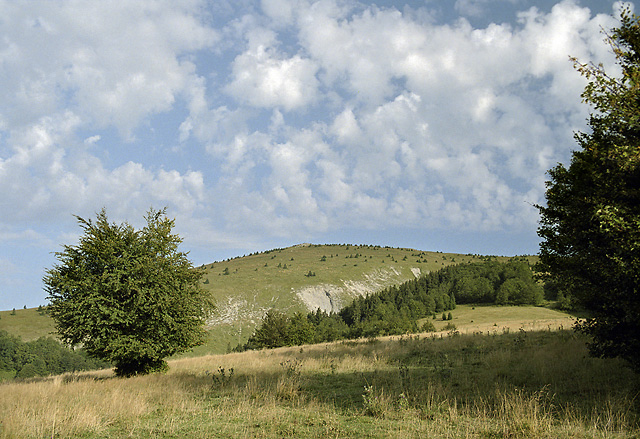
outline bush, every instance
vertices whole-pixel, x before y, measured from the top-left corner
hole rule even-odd
[[[420,327],[421,332],[436,332],[436,330],[435,326],[432,321],[428,320]]]

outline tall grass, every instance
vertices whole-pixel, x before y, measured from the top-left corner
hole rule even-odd
[[[1,438],[90,437],[178,437],[271,438],[294,437],[346,438],[351,437],[396,438],[428,437],[445,438],[575,438],[636,437],[640,434],[638,404],[640,380],[619,361],[588,358],[583,339],[570,332],[518,332],[514,334],[456,335],[440,339],[414,336],[319,345],[173,360],[169,374],[117,379],[107,371],[0,385]]]

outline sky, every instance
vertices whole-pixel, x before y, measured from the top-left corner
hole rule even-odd
[[[449,252],[506,255],[535,254],[539,249],[537,204],[544,203],[546,171],[558,163],[568,163],[576,144],[573,133],[586,130],[590,108],[579,97],[586,83],[568,57],[604,64],[606,71],[616,74],[614,58],[602,32],[616,26],[622,2],[603,0],[433,0],[411,1],[301,0],[29,1],[0,0],[0,310],[47,304],[41,277],[56,263],[55,252],[76,243],[81,232],[75,216],[91,219],[104,207],[111,221],[142,227],[148,208],[165,208],[195,265],[304,242],[366,244]]]

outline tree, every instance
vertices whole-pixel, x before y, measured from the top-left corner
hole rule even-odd
[[[287,345],[294,346],[312,343],[314,339],[314,327],[308,319],[306,315],[299,312],[297,312],[288,319],[288,330]]]
[[[546,207],[538,206],[542,216],[538,233],[542,240],[540,248],[540,270],[554,282],[558,293],[588,310],[592,316],[577,324],[577,329],[589,335],[591,354],[603,357],[623,357],[640,371],[640,26],[639,17],[626,10],[622,11],[620,26],[607,35],[606,40],[610,45],[621,69],[621,77],[609,76],[601,65],[574,63],[578,71],[590,81],[581,96],[597,110],[589,118],[590,132],[575,134],[581,149],[574,152],[568,169],[561,164],[550,170],[546,191]]]
[[[50,303],[50,312],[63,342],[70,345],[82,345],[91,356],[114,363],[117,376],[128,376],[164,370],[168,367],[164,358],[187,350],[203,342],[205,333],[204,326],[205,319],[213,309],[213,302],[209,294],[198,285],[203,272],[193,267],[186,254],[177,250],[182,238],[171,232],[175,222],[167,218],[164,210],[150,210],[145,218],[147,223],[143,230],[135,230],[131,225],[110,223],[103,208],[95,222],[75,216],[84,232],[76,246],[65,245],[64,250],[55,254],[59,263],[47,271],[43,279]]]
[[[286,314],[274,309],[269,309],[265,315],[261,325],[248,340],[245,346],[248,349],[274,348],[288,345],[289,335],[289,320]]]

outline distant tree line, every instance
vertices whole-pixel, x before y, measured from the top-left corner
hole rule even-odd
[[[4,371],[4,376],[20,378],[28,378],[38,376],[43,376],[83,370],[89,370],[110,367],[108,363],[89,358],[83,350],[72,350],[63,346],[57,341],[49,337],[42,337],[34,341],[24,342],[18,337],[11,335],[5,331],[0,331],[0,371]]]
[[[490,261],[449,266],[418,278],[364,297],[357,297],[352,303],[335,314],[319,310],[306,314],[298,312],[290,316],[276,310],[268,311],[259,327],[244,345],[237,346],[236,350],[270,348],[366,337],[400,334],[435,329],[430,321],[418,328],[418,320],[455,309],[456,305],[469,303],[507,305],[538,305],[543,299],[543,289],[536,281],[528,262],[517,258],[505,263]]]

